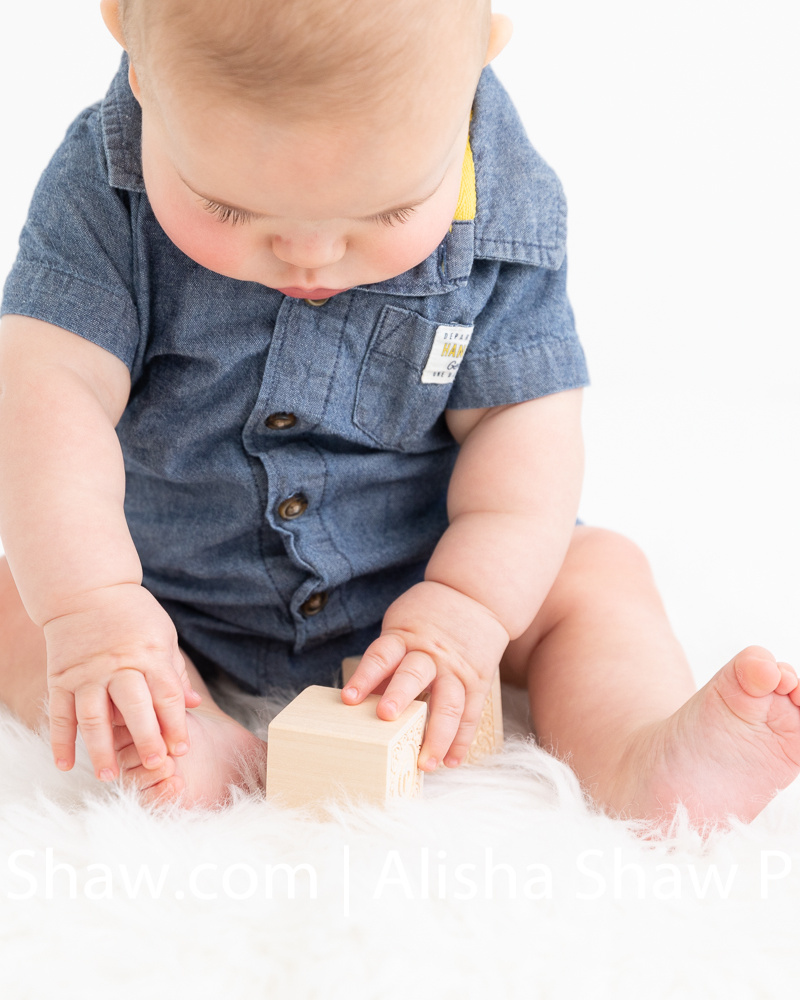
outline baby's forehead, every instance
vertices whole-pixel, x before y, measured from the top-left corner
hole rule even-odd
[[[178,86],[190,92],[210,88],[217,97],[235,97],[243,104],[270,106],[289,115],[326,116],[376,107],[401,110],[403,91],[411,89],[419,78],[461,75],[466,65],[471,66],[475,84],[488,37],[490,0],[351,0],[191,0],[120,0],[125,39],[144,92]]]

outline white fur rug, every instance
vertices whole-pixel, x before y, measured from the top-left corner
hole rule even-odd
[[[638,837],[634,825],[611,820],[588,805],[570,771],[538,748],[528,734],[525,693],[504,686],[506,742],[503,752],[479,764],[425,777],[424,800],[401,802],[385,812],[373,807],[332,808],[327,822],[313,821],[242,791],[225,811],[186,813],[145,811],[124,789],[95,781],[81,740],[76,768],[66,775],[56,772],[45,737],[31,733],[6,713],[0,714],[0,995],[5,998],[247,998],[481,998],[725,998],[796,996],[800,961],[796,932],[800,885],[800,785],[784,791],[753,824],[703,838],[679,822],[666,840]],[[295,692],[284,692],[266,702],[217,688],[227,707],[259,735]],[[286,870],[294,869],[293,891]]]

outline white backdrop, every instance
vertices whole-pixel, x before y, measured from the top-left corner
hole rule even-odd
[[[741,647],[755,641],[800,666],[799,587],[794,569],[800,543],[794,491],[800,430],[800,353],[796,294],[800,213],[797,99],[800,94],[794,0],[566,0],[545,4],[530,0],[497,0],[495,7],[515,20],[515,35],[494,66],[516,101],[534,145],[563,180],[569,207],[569,291],[594,381],[585,400],[587,470],[582,519],[620,530],[638,541],[649,555],[671,618],[701,683]],[[98,0],[40,0],[35,4],[5,4],[0,19],[0,93],[3,145],[0,161],[0,275],[6,277],[36,179],[77,112],[103,96],[118,63],[119,50],[101,22]]]

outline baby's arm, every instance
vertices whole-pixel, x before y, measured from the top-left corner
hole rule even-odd
[[[425,580],[443,583],[475,599],[498,617],[513,640],[527,630],[552,586],[565,557],[573,533],[582,486],[584,457],[580,418],[583,389],[574,389],[518,404],[488,409],[463,441],[448,490],[449,527],[435,549],[426,569]]]
[[[576,519],[583,474],[583,448],[580,421],[582,390],[576,389],[482,412],[451,411],[446,418],[461,447],[448,488],[448,525],[426,568],[425,579],[392,603],[384,618],[382,634],[367,650],[349,685],[358,688],[358,696],[345,699],[354,704],[391,676],[377,711],[384,717],[393,718],[430,684],[430,716],[419,762],[424,763],[430,755],[441,761],[452,744],[451,756],[462,759],[474,736],[486,695],[508,641],[521,635],[530,625],[549,592],[566,555]],[[397,710],[386,707],[391,698]]]
[[[164,754],[180,741],[188,742],[185,706],[197,706],[178,646],[174,625],[154,597],[141,586],[142,568],[124,517],[125,474],[121,449],[114,429],[127,403],[131,381],[124,363],[97,345],[48,323],[17,315],[6,315],[0,325],[0,533],[20,596],[31,619],[43,629],[46,638],[51,744],[54,757],[72,768],[78,724],[98,776],[105,768],[118,775],[112,728],[115,706],[130,731],[144,764],[146,754]]]

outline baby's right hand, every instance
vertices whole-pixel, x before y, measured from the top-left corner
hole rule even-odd
[[[71,612],[52,619],[43,626],[46,642],[51,747],[57,766],[66,771],[73,766],[78,725],[98,778],[109,781],[119,775],[112,723],[127,725],[144,767],[151,769],[161,766],[168,752],[174,756],[187,751],[175,749],[182,742],[188,746],[186,707],[197,707],[202,697],[193,690],[178,645],[175,625],[159,603],[145,588],[132,582],[97,589],[80,596]]]

